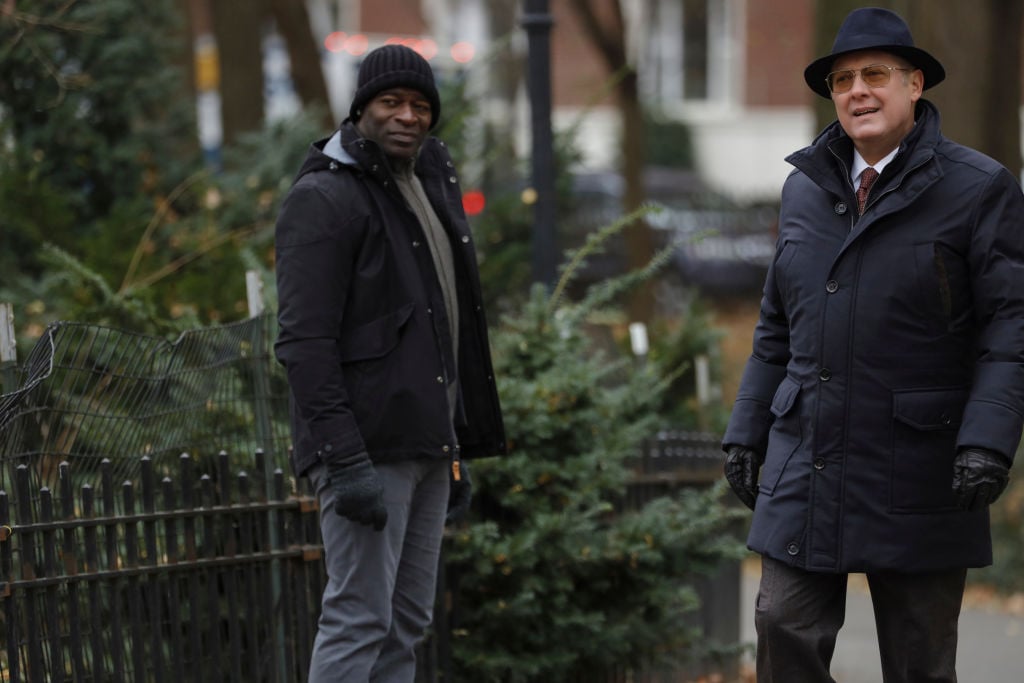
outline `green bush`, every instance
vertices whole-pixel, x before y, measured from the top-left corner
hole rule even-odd
[[[637,369],[631,359],[593,352],[591,339],[580,331],[587,307],[553,308],[542,288],[537,288],[520,314],[506,318],[494,337],[495,361],[511,454],[473,463],[477,521],[460,529],[447,540],[446,566],[459,621],[453,627],[453,648],[458,679],[476,683],[587,680],[613,668],[636,668],[701,655],[702,644],[691,615],[698,602],[691,580],[743,552],[731,530],[737,513],[723,506],[721,486],[655,499],[637,510],[622,509],[621,501],[631,478],[630,459],[641,439],[654,431],[659,419],[654,409],[668,382],[653,366]]]

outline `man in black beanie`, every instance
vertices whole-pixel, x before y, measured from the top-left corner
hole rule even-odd
[[[293,441],[292,466],[297,476],[309,476],[317,492],[328,576],[309,675],[314,683],[411,683],[415,677],[415,650],[432,618],[441,539],[445,522],[457,519],[469,506],[470,484],[465,459],[504,453],[505,438],[493,373],[474,247],[454,166],[443,142],[427,135],[438,122],[441,106],[430,64],[415,51],[397,44],[370,51],[361,66],[349,116],[331,137],[313,144],[281,209],[276,228],[276,264],[279,304],[278,360],[286,367],[291,396]]]

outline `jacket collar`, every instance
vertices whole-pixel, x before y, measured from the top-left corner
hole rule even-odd
[[[810,145],[788,156],[786,160],[823,188],[839,195],[845,195],[852,187],[849,174],[853,159],[853,142],[836,120],[825,128]],[[939,112],[932,103],[921,98],[917,104],[915,115],[915,125],[909,134],[900,143],[898,153],[885,170],[885,178],[891,178],[917,166],[933,156],[935,149],[941,139]]]

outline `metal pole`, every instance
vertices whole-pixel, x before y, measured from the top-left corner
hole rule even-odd
[[[264,478],[266,501],[275,500],[274,487],[276,455],[273,449],[273,432],[271,422],[271,409],[268,403],[271,390],[265,357],[269,354],[268,341],[264,336],[264,324],[255,324],[252,329],[252,347],[254,391],[254,413],[257,436],[264,453],[262,474]],[[263,284],[259,272],[250,269],[245,273],[248,308],[250,320],[263,316],[266,307],[263,298]],[[275,681],[287,681],[286,661],[287,643],[283,624],[279,620],[274,632],[277,668]],[[274,560],[271,567],[272,594],[271,599],[276,611],[283,594],[283,578],[280,560]],[[272,510],[268,512],[270,544],[274,548],[281,548],[277,519],[280,511]]]
[[[532,262],[534,280],[552,287],[556,280],[555,197],[553,142],[551,118],[550,34],[553,23],[548,0],[524,0],[524,12],[521,22],[528,34],[528,64],[527,83],[531,106],[532,158],[532,180],[535,193]]]
[[[0,394],[12,392],[16,389],[17,377],[17,366],[16,339],[14,327],[14,316],[12,304],[4,302],[0,304]]]

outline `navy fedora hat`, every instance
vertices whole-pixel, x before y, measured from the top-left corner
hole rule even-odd
[[[892,53],[905,59],[915,67],[923,71],[925,89],[935,86],[945,78],[945,71],[941,63],[926,51],[915,46],[909,28],[904,20],[896,13],[883,8],[859,8],[850,13],[839,28],[831,53],[815,60],[805,69],[804,78],[809,87],[820,96],[830,99],[831,95],[825,80],[837,58],[842,55],[861,50],[877,50]]]

